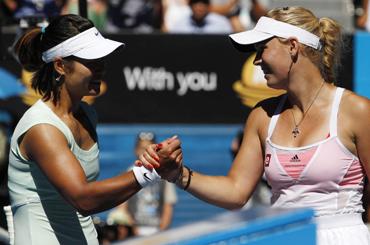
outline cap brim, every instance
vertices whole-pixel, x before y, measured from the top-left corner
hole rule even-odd
[[[108,39],[103,38],[105,39],[100,39],[99,41],[95,42],[91,45],[80,50],[74,54],[73,55],[80,58],[85,59],[98,59],[106,56],[110,54],[116,50],[125,46],[125,44],[123,43]]]
[[[255,29],[247,31],[231,34],[230,33],[229,37],[234,47],[238,50],[242,52],[250,52],[255,50],[254,44],[268,39],[274,36],[274,35],[267,33],[257,31]]]

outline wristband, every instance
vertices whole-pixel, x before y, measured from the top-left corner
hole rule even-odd
[[[191,178],[193,174],[193,172],[189,167],[185,166],[184,166],[188,171],[188,179],[186,184],[184,188],[182,189],[186,191],[190,185],[191,181]]]
[[[137,181],[143,188],[150,184],[154,183],[160,180],[161,178],[161,177],[154,169],[151,171],[147,169],[143,166],[139,167],[135,166],[134,168],[133,166],[133,172],[135,177]]]

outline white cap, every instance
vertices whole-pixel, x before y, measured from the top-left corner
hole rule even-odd
[[[119,42],[104,38],[96,28],[93,27],[72,37],[53,47],[42,53],[42,60],[47,63],[54,61],[57,57],[61,58],[70,56],[72,55],[84,59],[97,59],[106,56],[111,53],[119,47],[124,45],[124,43]]]
[[[275,36],[283,38],[288,38],[295,37],[301,43],[311,47],[320,51],[321,47],[320,38],[316,35],[299,27],[267,17],[262,16],[258,21],[255,27],[251,30],[233,34],[229,35],[234,44],[236,48],[242,51],[251,51],[255,49],[254,44],[265,40]]]

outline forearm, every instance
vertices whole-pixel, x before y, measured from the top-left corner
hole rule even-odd
[[[168,228],[171,223],[173,212],[173,208],[172,204],[164,204],[162,215],[161,217],[160,230],[164,230]]]
[[[136,180],[134,175],[132,171],[123,174],[115,177],[99,181],[90,182],[80,188],[80,191],[76,191],[76,196],[70,197],[70,201],[72,204],[81,214],[88,215],[106,210],[116,206],[122,203],[138,192],[141,188],[141,187]]]
[[[201,174],[193,171],[190,179],[190,183],[186,191],[187,191],[196,197],[204,201],[217,206],[228,209],[237,209],[242,208],[247,201],[249,195],[245,195],[245,192],[240,189],[237,185],[235,181],[229,176],[210,176]],[[177,185],[178,187],[183,189],[187,184],[189,180],[189,173],[188,169],[184,168],[182,180]],[[243,190],[246,190],[245,186]]]
[[[365,13],[367,13],[368,9],[368,0],[363,0],[362,2],[362,6]]]

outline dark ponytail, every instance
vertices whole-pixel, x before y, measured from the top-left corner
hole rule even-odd
[[[19,61],[23,68],[34,73],[32,77],[31,84],[32,88],[42,95],[44,100],[48,100],[52,98],[55,104],[59,99],[59,93],[62,82],[57,82],[55,78],[59,76],[54,68],[53,62],[45,63],[42,59],[42,53],[47,50],[72,37],[94,26],[92,22],[89,20],[77,15],[70,14],[68,15],[61,15],[52,20],[46,29],[42,33],[40,28],[31,29],[21,36],[18,40],[15,46],[15,52],[17,55]]]

